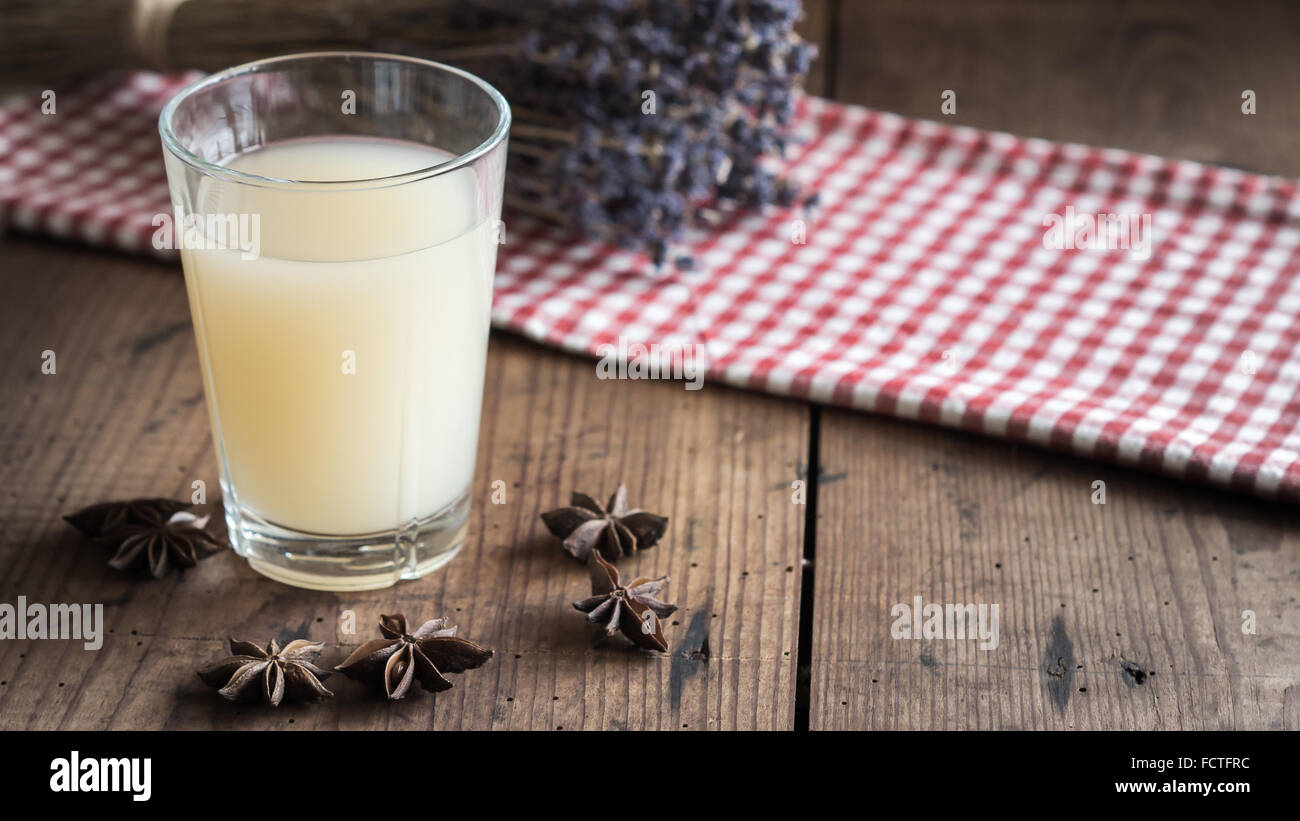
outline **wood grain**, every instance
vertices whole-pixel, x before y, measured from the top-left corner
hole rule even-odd
[[[811,720],[816,729],[1296,729],[1295,694],[1300,675],[1300,559],[1300,524],[1293,509],[1065,456],[933,428],[827,410],[821,422],[821,472],[814,603]],[[912,640],[891,638],[891,607],[920,595],[924,602],[999,604],[1000,645],[984,651],[971,640]],[[1106,482],[1106,504],[1092,502],[1096,480]],[[1256,633],[1243,633],[1243,611],[1256,614]]]
[[[8,297],[0,315],[0,373],[6,398],[0,417],[0,601],[103,602],[109,636],[96,653],[70,641],[0,641],[0,729],[272,728],[782,729],[792,727],[803,508],[790,503],[790,486],[807,446],[808,411],[799,404],[717,388],[686,392],[679,383],[600,381],[592,363],[498,334],[492,338],[471,532],[466,551],[441,572],[385,591],[342,595],[298,590],[261,578],[229,552],[162,583],[137,581],[106,568],[104,553],[62,524],[59,516],[94,501],[148,494],[186,498],[193,479],[203,479],[216,496],[217,478],[182,280],[170,266],[104,253],[20,239],[7,244],[1,281]],[[417,619],[445,615],[461,626],[463,634],[497,651],[494,659],[436,698],[422,692],[392,706],[368,696],[358,684],[334,676],[335,700],[313,707],[237,708],[220,701],[192,672],[222,655],[226,635],[255,640],[304,636],[327,642],[326,660],[334,664],[373,633],[378,614],[398,611]],[[672,652],[658,657],[628,649],[618,640],[596,648],[586,623],[569,603],[589,594],[585,567],[563,554],[537,517],[578,489],[606,496],[621,479],[629,485],[633,502],[671,517],[663,544],[621,565],[628,575],[672,575],[667,598],[681,607],[668,630]],[[40,375],[41,351],[57,352],[57,374]],[[341,615],[350,609],[356,616],[357,635],[341,633]],[[506,503],[490,504],[492,481],[505,482]]]

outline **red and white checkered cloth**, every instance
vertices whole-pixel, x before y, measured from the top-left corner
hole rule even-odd
[[[802,102],[797,128],[804,141],[789,158],[793,175],[821,194],[819,209],[743,216],[688,243],[695,271],[654,276],[641,255],[561,236],[550,226],[513,220],[498,266],[494,322],[545,343],[591,355],[604,343],[705,344],[711,380],[981,432],[1295,501],[1300,498],[1300,208],[1295,181],[1118,151],[1055,143],[920,121],[812,98]],[[155,122],[157,111],[183,80],[139,73],[120,85],[58,100],[55,115],[42,115],[39,98],[11,100],[0,109],[0,205],[15,228],[143,252],[151,251],[152,216],[170,210]],[[1044,245],[1045,217],[1075,214],[1151,214],[1153,238],[1148,260],[1123,250],[1051,250]],[[793,241],[804,217],[807,242]]]

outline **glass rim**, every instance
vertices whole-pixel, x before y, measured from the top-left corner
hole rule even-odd
[[[186,86],[171,97],[160,112],[158,126],[164,148],[182,162],[209,175],[259,187],[319,187],[323,189],[390,187],[446,174],[469,165],[487,154],[507,138],[513,115],[504,96],[491,84],[469,71],[436,61],[393,53],[347,50],[293,53],[244,63],[205,76]],[[416,170],[388,176],[347,180],[292,180],[249,173],[203,159],[180,143],[172,127],[172,119],[181,103],[208,88],[229,79],[255,73],[278,64],[325,59],[357,59],[396,61],[458,76],[469,81],[486,93],[498,110],[498,121],[491,134],[477,146],[448,160]]]

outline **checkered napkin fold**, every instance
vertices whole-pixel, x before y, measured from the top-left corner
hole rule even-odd
[[[641,255],[561,235],[553,227],[512,218],[498,264],[494,324],[566,350],[597,356],[642,345],[696,352],[710,379],[732,385],[980,432],[1292,501],[1300,500],[1300,203],[1295,182],[1193,163],[954,127],[808,98],[800,106],[790,173],[820,195],[818,208],[736,216],[716,231],[687,238],[694,270],[655,274]],[[40,99],[12,99],[0,107],[0,209],[14,229],[152,253],[153,215],[170,211],[155,122],[160,107],[187,79],[140,73],[74,100],[60,97],[56,115],[42,114]]]

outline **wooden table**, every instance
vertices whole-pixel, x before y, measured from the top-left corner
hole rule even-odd
[[[186,498],[195,478],[216,489],[217,475],[182,279],[171,265],[13,236],[0,249],[0,601],[104,602],[108,637],[98,653],[70,641],[0,641],[0,728],[433,728],[572,729],[1292,728],[1300,724],[1300,531],[1294,509],[998,441],[710,385],[695,393],[673,383],[600,381],[592,363],[498,333],[491,344],[469,545],[441,572],[385,591],[345,595],[296,590],[264,579],[229,552],[161,583],[139,582],[105,567],[104,554],[61,523],[60,515],[95,501],[149,494]],[[1300,60],[1285,45],[1295,9],[1217,19],[1173,1],[1108,7],[1104,16],[1082,4],[962,3],[811,3],[806,29],[824,45],[817,91],[935,119],[942,88],[958,90],[958,121],[1041,136],[1091,141],[1294,174]],[[324,640],[330,664],[367,637],[378,614],[398,611],[420,619],[444,614],[497,656],[436,698],[422,692],[394,705],[366,696],[354,682],[330,679],[338,698],[317,706],[233,707],[214,697],[192,672],[222,654],[224,637]],[[627,573],[672,575],[671,651],[660,657],[594,644],[572,602],[588,593],[584,570],[562,554],[537,517],[577,489],[603,496],[622,480],[638,504],[671,517],[662,545],[625,564]],[[974,642],[891,639],[891,607],[916,596],[930,602],[999,604],[1000,647],[984,652]],[[1242,123],[1236,101],[1243,86],[1259,92],[1258,119]],[[57,352],[57,374],[41,374],[42,350]],[[1107,483],[1107,505],[1092,504],[1093,481]],[[357,615],[358,635],[340,632],[344,611]],[[506,483],[505,504],[489,502],[496,481]],[[1256,613],[1257,633],[1241,630],[1245,610]],[[806,504],[796,504],[793,482],[807,482]]]

